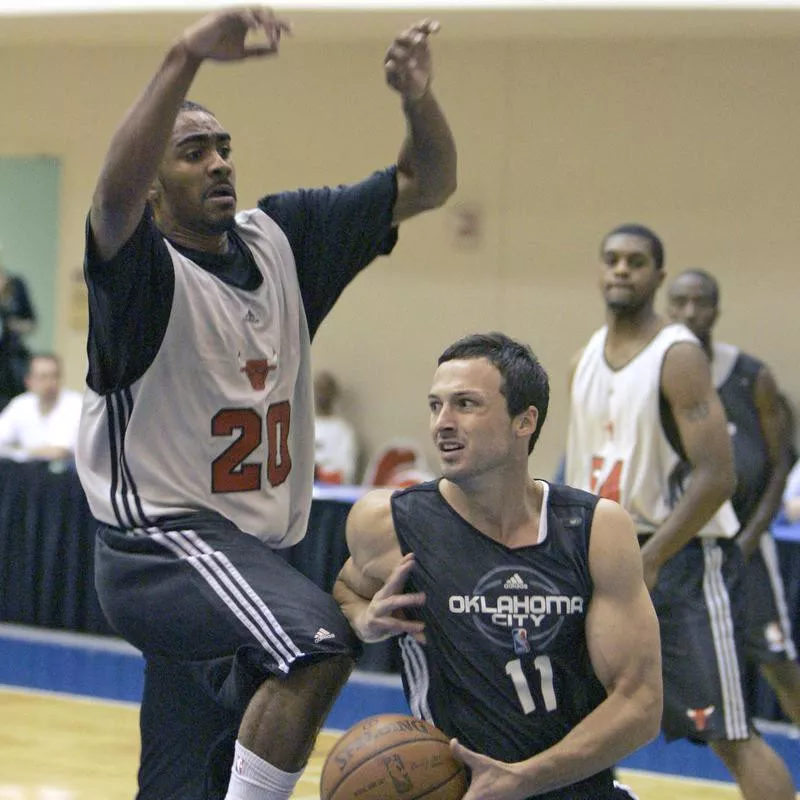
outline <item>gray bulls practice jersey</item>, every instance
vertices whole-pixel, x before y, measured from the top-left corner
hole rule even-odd
[[[667,352],[676,343],[698,341],[684,325],[667,325],[625,366],[615,370],[608,365],[604,354],[608,328],[604,326],[592,336],[579,361],[572,382],[570,419],[568,431],[566,483],[619,502],[633,517],[639,533],[653,532],[667,518],[691,479],[688,463],[679,451],[676,431],[674,444],[665,432],[663,418],[668,410],[660,389],[663,362]],[[738,522],[730,502],[726,502],[703,529],[701,535],[730,538],[738,531]]]
[[[281,228],[259,208],[237,214],[237,233],[250,250],[264,281],[257,291],[244,291],[223,282],[166,243],[174,269],[174,294],[169,319],[161,346],[145,373],[131,385],[102,395],[87,389],[76,458],[79,472],[93,515],[102,522],[124,528],[144,527],[160,518],[201,509],[213,510],[275,547],[288,547],[304,536],[311,499],[314,453],[312,392],[309,357],[310,340],[291,248]]]

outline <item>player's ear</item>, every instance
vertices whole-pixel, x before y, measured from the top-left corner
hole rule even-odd
[[[516,431],[518,436],[526,438],[530,436],[536,431],[538,422],[538,410],[535,406],[530,406],[519,414],[516,421]]]
[[[162,188],[159,180],[157,177],[151,185],[148,191],[147,200],[151,205],[157,205],[160,199]]]

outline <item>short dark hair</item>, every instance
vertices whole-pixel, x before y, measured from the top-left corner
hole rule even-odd
[[[692,267],[683,271],[676,277],[675,281],[685,276],[694,277],[704,283],[706,288],[711,296],[714,307],[718,306],[720,297],[720,288],[717,279],[707,271],[701,268]]]
[[[514,417],[531,406],[537,407],[538,413],[537,426],[529,441],[528,454],[532,452],[538,439],[547,415],[549,403],[549,379],[547,373],[529,346],[516,341],[498,331],[485,334],[472,334],[464,337],[447,347],[438,360],[439,365],[452,360],[485,358],[500,372],[502,379],[500,390],[505,397],[509,416]]]
[[[616,227],[605,236],[601,243],[601,255],[609,238],[616,235],[630,235],[639,237],[648,241],[653,259],[655,265],[657,269],[662,269],[665,261],[665,253],[662,241],[651,229],[643,225],[636,223],[626,223]]]
[[[212,116],[216,116],[211,110],[204,106],[188,99],[184,99],[179,106],[178,113],[199,112],[208,114]]]

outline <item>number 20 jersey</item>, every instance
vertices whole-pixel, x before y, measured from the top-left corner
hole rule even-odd
[[[608,329],[605,325],[591,337],[582,354],[573,376],[566,462],[566,483],[618,502],[632,515],[639,533],[652,533],[670,514],[690,479],[690,466],[676,448],[680,446],[676,429],[672,442],[663,427],[668,410],[660,388],[664,359],[671,346],[683,342],[700,343],[684,325],[673,324],[665,326],[627,365],[612,370],[604,356]],[[737,532],[738,524],[731,504],[727,501],[703,529],[701,535],[729,538]]]
[[[426,603],[419,612],[426,625],[426,643],[423,647],[407,636],[400,639],[404,688],[412,713],[431,722],[472,749],[503,761],[520,761],[553,746],[604,700],[607,693],[592,669],[585,637],[585,623],[592,591],[588,562],[589,537],[597,497],[563,486],[546,484],[538,540],[530,546],[511,549],[488,537],[466,522],[443,498],[435,481],[395,493],[391,499],[394,524],[403,554],[414,551],[416,564],[406,589],[426,592]],[[607,770],[572,786],[540,796],[547,799],[596,800],[610,796],[613,779]]]
[[[281,228],[260,209],[238,213],[236,231],[249,249],[264,280],[258,289],[249,291],[230,286],[198,266],[167,242],[175,277],[174,295],[167,328],[157,355],[141,378],[128,387],[102,395],[88,389],[85,395],[77,459],[80,477],[95,519],[119,528],[145,528],[164,518],[203,509],[216,511],[242,529],[276,547],[287,547],[304,537],[311,500],[314,452],[313,431],[313,401],[309,361],[310,340],[291,247]]]

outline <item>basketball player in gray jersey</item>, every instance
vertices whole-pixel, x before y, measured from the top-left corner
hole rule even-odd
[[[671,318],[686,325],[698,338],[711,361],[714,382],[725,410],[732,440],[738,481],[732,500],[741,527],[736,540],[746,556],[747,622],[746,655],[757,665],[774,690],[785,713],[796,724],[800,724],[800,666],[792,634],[776,546],[769,527],[781,507],[782,495],[791,464],[791,455],[776,383],[769,369],[764,363],[729,344],[713,341],[712,332],[718,318],[720,292],[717,280],[705,270],[689,269],[680,274],[668,289],[668,310]]]
[[[97,184],[87,226],[85,273],[90,292],[89,368],[77,463],[93,514],[102,523],[97,539],[96,582],[102,607],[115,629],[145,653],[146,677],[141,716],[140,800],[275,800],[289,798],[331,704],[350,673],[359,644],[334,601],[273,551],[296,543],[305,533],[311,502],[314,459],[313,408],[309,355],[311,338],[348,282],[376,257],[392,251],[400,222],[442,204],[456,187],[456,155],[452,136],[431,88],[430,36],[438,25],[424,21],[398,35],[383,63],[388,84],[401,95],[408,133],[397,163],[354,185],[271,194],[238,215],[230,135],[210,111],[184,98],[202,63],[275,56],[289,23],[260,6],[211,13],[182,33],[114,135]],[[257,94],[258,74],[246,91]]]
[[[744,609],[742,601],[743,559],[734,539],[739,524],[729,500],[735,485],[733,456],[724,411],[711,379],[708,360],[695,336],[683,325],[671,324],[654,311],[655,296],[665,276],[663,245],[654,232],[641,225],[622,225],[606,235],[601,244],[600,284],[606,308],[606,324],[593,335],[578,358],[572,377],[565,478],[572,485],[618,501],[632,516],[640,537],[644,572],[660,624],[664,689],[663,732],[668,740],[680,738],[709,744],[730,770],[747,800],[794,800],[791,777],[781,759],[753,729],[745,705],[740,647],[743,643]]]
[[[550,395],[547,375],[529,348],[497,333],[468,336],[451,345],[440,357],[429,396],[431,434],[439,456],[443,478],[396,493],[376,489],[355,504],[348,519],[347,540],[351,555],[338,578],[333,594],[361,639],[370,643],[399,633],[405,692],[413,714],[431,721],[453,738],[452,750],[472,772],[466,800],[501,800],[534,797],[549,800],[629,800],[633,795],[613,780],[610,767],[656,735],[661,713],[661,680],[657,621],[645,584],[632,520],[617,504],[571,488],[529,478],[528,460],[545,420]]]

